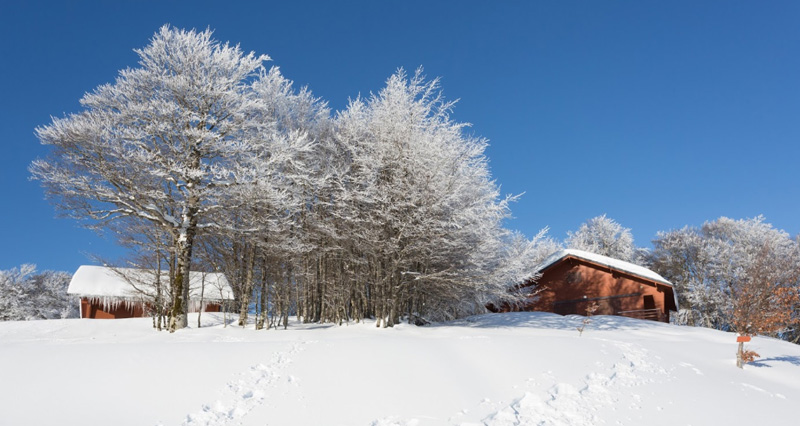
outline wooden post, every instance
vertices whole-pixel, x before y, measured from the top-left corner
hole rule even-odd
[[[738,347],[737,354],[737,367],[742,369],[744,364],[743,356],[744,350],[743,352],[744,343],[751,340],[751,336],[737,336]]]
[[[743,348],[744,342],[740,341],[738,344],[738,347],[736,359],[736,364],[738,368],[742,369],[743,367]]]

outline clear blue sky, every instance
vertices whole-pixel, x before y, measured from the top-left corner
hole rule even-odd
[[[285,75],[327,100],[334,109],[344,108],[348,98],[378,90],[399,66],[410,70],[423,65],[428,76],[441,76],[446,97],[459,100],[453,118],[474,124],[471,131],[490,140],[489,155],[493,174],[505,194],[525,192],[508,226],[531,236],[546,225],[559,240],[587,219],[604,213],[632,230],[637,244],[647,247],[657,231],[698,225],[721,216],[741,218],[762,214],[776,227],[796,235],[800,227],[800,2],[669,1],[565,1],[531,2],[439,1],[242,2],[168,1],[24,2],[20,0],[0,3],[0,114],[2,149],[0,156],[0,270],[34,262],[42,269],[75,270],[91,253],[114,259],[122,254],[118,248],[68,219],[57,219],[37,182],[29,181],[28,164],[47,153],[34,136],[34,128],[64,114],[80,110],[79,99],[100,84],[113,81],[120,69],[137,64],[133,49],[145,46],[155,31],[166,22],[182,28],[213,29],[218,40],[240,43],[244,50],[269,54]]]

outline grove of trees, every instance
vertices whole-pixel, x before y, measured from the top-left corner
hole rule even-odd
[[[800,244],[783,231],[775,229],[760,216],[752,219],[735,220],[724,217],[705,223],[699,228],[690,227],[659,233],[653,244],[654,248],[650,256],[652,268],[674,284],[679,298],[680,310],[677,316],[677,323],[733,331],[746,335],[764,334],[782,338],[797,343],[800,336],[798,331],[800,306]]]
[[[345,110],[334,114],[306,89],[296,90],[277,68],[262,65],[270,58],[213,40],[210,31],[187,31],[165,26],[154,35],[149,45],[138,51],[139,67],[122,70],[114,83],[100,86],[80,100],[85,110],[55,119],[35,131],[42,143],[51,147],[49,157],[34,161],[29,169],[61,212],[94,227],[111,230],[140,254],[136,265],[169,269],[170,282],[164,294],[171,302],[169,330],[187,327],[188,271],[194,266],[226,272],[236,289],[243,323],[254,305],[260,327],[286,323],[290,312],[308,321],[340,321],[373,318],[380,326],[391,326],[404,317],[418,321],[450,318],[480,310],[489,299],[510,298],[505,286],[525,272],[509,256],[519,252],[505,249],[512,235],[502,226],[514,197],[502,197],[491,178],[484,153],[487,141],[467,135],[464,124],[450,120],[453,103],[443,100],[437,80],[426,80],[420,69],[411,76],[401,69],[387,80],[386,87],[369,97],[352,100]]]

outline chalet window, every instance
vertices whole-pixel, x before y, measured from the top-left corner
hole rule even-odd
[[[566,315],[577,314],[579,313],[578,308],[579,303],[582,303],[582,301],[563,301],[554,303],[554,313],[562,315]]]

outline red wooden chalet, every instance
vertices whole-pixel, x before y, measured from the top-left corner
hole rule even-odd
[[[593,315],[617,315],[665,322],[669,322],[670,311],[677,311],[677,300],[671,283],[656,273],[644,267],[605,256],[578,250],[570,249],[557,252],[550,256],[537,267],[538,279],[527,282],[518,288],[524,291],[530,289],[531,296],[520,306],[514,307],[506,306],[495,311],[545,311],[564,315],[571,314],[586,315],[586,309],[594,303],[599,306]]]

